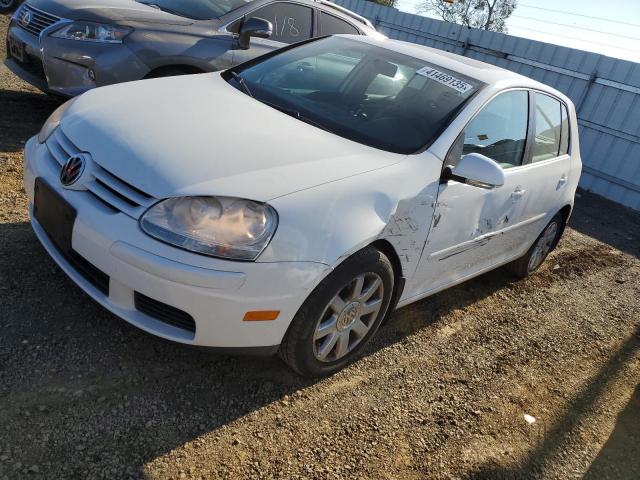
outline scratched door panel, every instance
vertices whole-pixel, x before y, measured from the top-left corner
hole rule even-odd
[[[416,286],[419,293],[435,290],[474,275],[521,253],[531,233],[520,198],[511,195],[519,187],[529,188],[526,174],[517,168],[506,177],[504,186],[488,190],[456,182],[441,185],[435,211],[433,224],[416,275]]]

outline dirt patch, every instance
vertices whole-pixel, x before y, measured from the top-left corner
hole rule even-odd
[[[215,356],[208,351],[176,345],[143,333],[99,308],[72,284],[47,256],[30,230],[22,181],[22,147],[57,104],[16,79],[0,65],[0,337],[0,478],[233,478],[492,479],[541,478],[640,479],[640,419],[638,395],[640,372],[640,250],[640,215],[582,192],[564,239],[540,272],[527,280],[516,281],[501,269],[397,311],[359,362],[332,377],[316,382],[299,379],[277,360]],[[8,20],[0,16],[0,38]],[[528,424],[525,413],[536,420]]]
[[[605,269],[625,266],[628,262],[623,253],[606,245],[600,244],[588,246],[569,251],[561,251],[555,258],[555,264],[549,271],[548,269],[546,274],[557,275],[563,278],[579,277]]]

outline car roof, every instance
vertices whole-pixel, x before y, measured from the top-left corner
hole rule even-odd
[[[499,84],[500,88],[517,87],[524,87],[542,90],[567,100],[563,94],[549,86],[527,77],[503,68],[477,60],[434,48],[393,39],[351,35],[339,35],[345,37],[352,38],[358,41],[375,45],[431,63],[478,80],[489,85]]]

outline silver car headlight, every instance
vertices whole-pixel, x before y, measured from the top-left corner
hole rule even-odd
[[[59,125],[64,115],[67,111],[79,97],[72,98],[74,99],[69,100],[56,109],[48,118],[45,122],[39,133],[37,138],[39,143],[45,143],[47,140]]]
[[[82,41],[109,43],[122,43],[124,38],[134,30],[127,27],[81,21],[74,21],[51,34],[52,37],[59,38]]]
[[[175,246],[198,253],[212,256],[238,260],[255,260],[268,244],[276,229],[278,221],[276,211],[269,205],[249,200],[230,197],[197,196],[172,198],[161,201],[148,209],[140,219],[140,227],[148,235]]]

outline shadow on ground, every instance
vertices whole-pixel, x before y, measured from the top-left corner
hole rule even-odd
[[[42,93],[28,92],[0,89],[0,151],[5,152],[22,150],[27,139],[38,133],[42,125],[48,117],[60,104],[60,100],[56,100]]]
[[[582,233],[636,257],[640,259],[640,213],[589,192],[580,191],[576,200],[575,208],[569,223],[572,228]]]
[[[114,462],[118,466],[106,476],[142,476],[145,463],[206,433],[213,432],[240,417],[285,398],[315,382],[298,377],[276,358],[226,357],[212,354],[208,350],[179,345],[148,335],[105,311],[78,289],[49,258],[26,223],[0,224],[0,310],[4,311],[0,324],[4,333],[0,338],[0,398],[3,405],[0,417],[4,438],[20,447],[22,458],[43,464],[64,465],[65,476],[83,475],[89,469],[107,471]],[[389,325],[385,326],[368,349],[367,355],[400,341],[413,332],[435,322],[452,309],[461,308],[478,301],[510,283],[509,277],[497,271],[395,312]],[[0,464],[0,474],[7,473],[8,464]]]
[[[627,405],[619,415],[612,433],[585,475],[584,480],[599,480],[604,478],[633,479],[640,479],[640,383],[632,395]]]
[[[609,360],[570,402],[564,414],[547,431],[540,444],[515,468],[509,469],[488,463],[468,476],[473,480],[496,479],[504,479],[539,478],[544,475],[545,465],[550,465],[581,421],[589,412],[601,396],[603,396],[628,362],[633,360],[640,347],[640,338],[636,335],[631,335],[617,351],[612,354]],[[606,478],[637,480],[640,476],[640,387],[638,387],[625,409],[619,416],[614,430],[587,472],[584,478],[598,480]]]

